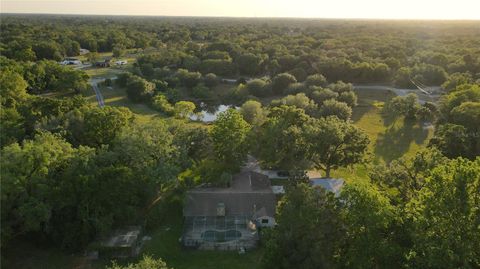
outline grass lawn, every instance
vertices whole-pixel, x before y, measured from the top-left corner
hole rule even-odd
[[[129,108],[135,115],[136,119],[141,122],[146,122],[158,118],[162,118],[162,115],[158,112],[145,104],[139,103],[133,103],[128,99],[126,94],[125,89],[113,86],[113,87],[103,87],[98,87],[104,98],[105,105],[112,106],[121,106]],[[93,92],[93,88],[84,94],[87,99],[93,105],[97,106],[98,104],[94,91]]]
[[[432,129],[424,129],[418,122],[410,122],[400,118],[393,120],[384,117],[381,112],[384,103],[396,95],[388,91],[366,90],[356,90],[359,101],[359,105],[353,109],[352,119],[355,124],[366,132],[371,141],[369,149],[377,163],[381,161],[388,162],[403,156],[407,157],[412,156],[420,149],[426,145],[433,134]]]
[[[382,162],[388,162],[401,157],[411,157],[422,148],[426,146],[433,133],[433,129],[423,129],[421,125],[415,122],[409,122],[400,117],[394,121],[384,118],[381,112],[384,102],[396,96],[394,93],[385,91],[371,90],[356,90],[359,105],[353,109],[352,119],[354,124],[366,132],[370,139],[370,142],[368,150],[374,164],[378,164]],[[351,167],[343,168],[333,171],[331,176],[335,178],[343,178],[348,181],[365,180],[368,178],[368,166],[361,164]]]

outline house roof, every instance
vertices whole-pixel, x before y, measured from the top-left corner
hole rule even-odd
[[[249,171],[234,175],[231,187],[227,188],[196,188],[187,192],[184,207],[184,216],[216,216],[218,204],[223,203],[225,206],[225,216],[252,216],[262,210],[266,215],[274,217],[276,205],[276,199],[275,195],[270,187],[270,180],[265,176],[255,172]]]
[[[273,217],[275,213],[276,199],[274,192],[234,192],[230,193],[226,192],[188,192],[186,196],[184,210],[184,216],[217,216],[217,206],[222,202],[225,206],[225,216],[251,216],[264,212],[265,215]]]
[[[344,184],[344,180],[343,179],[325,178],[311,178],[309,183],[313,186],[319,186],[327,190],[328,191],[333,192],[337,197],[340,193],[341,189],[342,188]]]

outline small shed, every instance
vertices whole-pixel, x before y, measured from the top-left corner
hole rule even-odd
[[[142,243],[141,237],[142,231],[141,226],[128,226],[121,229],[116,230],[109,236],[100,241],[95,248],[96,248],[100,257],[117,258],[124,258],[135,257],[139,254]]]

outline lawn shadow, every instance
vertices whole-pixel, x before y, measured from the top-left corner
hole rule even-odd
[[[353,122],[357,122],[366,114],[370,111],[376,108],[375,106],[369,103],[362,103],[364,104],[360,104],[353,108],[352,113],[351,119]]]
[[[427,138],[429,133],[427,129],[423,129],[421,125],[414,121],[398,121],[387,129],[383,134],[379,134],[375,146],[375,155],[381,158],[387,163],[401,157],[408,152],[411,144],[413,142],[419,145],[423,143]]]
[[[396,120],[398,119],[399,115],[394,114],[390,112],[390,114],[387,110],[386,112],[383,108],[380,112],[382,118],[384,123],[384,126],[388,127],[395,123]]]

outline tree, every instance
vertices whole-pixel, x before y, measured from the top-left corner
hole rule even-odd
[[[473,158],[474,156],[478,156],[478,154],[475,154],[476,149],[470,147],[470,138],[467,130],[464,126],[447,123],[439,126],[435,132],[435,136],[430,140],[429,144],[436,147],[446,156],[450,158],[464,157],[468,157]]]
[[[1,106],[6,107],[15,107],[25,101],[28,96],[26,91],[27,85],[26,81],[17,73],[10,70],[5,70],[7,71],[0,72],[0,102]]]
[[[236,60],[236,61],[240,74],[249,76],[253,76],[257,74],[261,71],[262,58],[260,56],[250,53],[240,55]]]
[[[324,117],[335,116],[345,121],[350,119],[350,118],[352,114],[352,109],[346,103],[337,101],[332,99],[331,99],[324,101],[321,107],[320,108],[320,113],[319,111],[320,116]]]
[[[345,83],[342,81],[338,81],[335,83],[330,84],[329,83],[328,88],[335,92],[339,94],[341,94],[345,92],[353,92],[353,85],[350,83]]]
[[[4,107],[0,105],[0,149],[7,145],[20,141],[24,138],[25,134],[25,129],[24,124],[25,120],[23,116],[14,108],[10,108]]]
[[[33,46],[33,51],[35,52],[37,59],[46,59],[58,61],[61,61],[63,57],[59,44],[53,41],[43,41],[38,43]]]
[[[171,170],[176,170],[177,154],[177,149],[173,144],[173,137],[164,121],[156,121],[151,123],[141,124],[133,124],[124,128],[120,131],[112,142],[113,146],[112,151],[118,156],[118,160],[122,163],[135,170],[150,176],[158,184],[171,182],[175,177],[175,173]]]
[[[123,266],[119,265],[114,262],[111,266],[107,267],[107,269],[169,269],[166,264],[162,259],[155,259],[149,256],[143,256],[143,257],[139,262],[135,263],[131,263],[125,266]]]
[[[211,88],[216,86],[217,84],[218,86],[218,79],[216,75],[212,73],[207,73],[204,78],[204,82],[206,86]]]
[[[337,100],[340,102],[343,102],[347,104],[348,106],[353,108],[354,107],[357,105],[357,98],[356,94],[352,91],[348,91],[346,92],[342,92],[339,96]]]
[[[128,108],[122,107],[113,107],[107,106],[103,108],[94,107],[96,108],[88,107],[72,111],[66,115],[66,135],[71,143],[77,145],[87,145],[95,147],[111,144],[115,137],[119,134],[122,129],[130,124],[133,119],[133,114]]]
[[[122,45],[115,45],[112,52],[114,58],[115,57],[121,57],[125,55],[126,51],[125,47]]]
[[[451,110],[451,123],[463,126],[470,132],[474,134],[480,134],[480,102],[465,102],[460,105],[456,107]]]
[[[377,165],[370,169],[369,176],[370,180],[381,190],[383,194],[387,196],[391,204],[404,211],[406,204],[416,197],[417,193],[424,187],[427,178],[435,167],[445,164],[448,159],[438,150],[434,148],[429,148],[420,151],[413,157],[408,159],[404,157],[394,160],[387,164],[383,164]]]
[[[446,89],[447,90],[452,90],[458,87],[459,86],[466,84],[471,84],[473,83],[473,79],[471,74],[469,73],[458,73],[458,72],[450,75],[446,81],[442,84],[442,88]]]
[[[195,86],[200,82],[201,78],[201,74],[198,72],[189,72],[188,70],[182,69],[178,69],[176,75],[179,79],[185,86],[189,88],[193,88]]]
[[[283,92],[287,89],[290,84],[295,83],[297,82],[296,78],[292,75],[288,73],[282,73],[275,76],[272,81],[272,90],[273,90],[275,94],[283,94]]]
[[[196,107],[194,103],[187,101],[180,101],[174,104],[174,113],[176,118],[182,119],[186,119],[193,115],[194,111]]]
[[[211,131],[211,135],[214,149],[215,157],[227,170],[233,172],[239,169],[246,157],[249,147],[249,142],[247,141],[247,137],[250,130],[250,125],[243,119],[241,113],[233,109],[228,109],[228,110],[220,114],[215,121]]]
[[[328,83],[325,77],[321,74],[313,74],[315,75],[311,75],[306,78],[305,83],[307,87],[313,86],[326,87]]]
[[[431,140],[431,144],[439,148],[446,156],[453,157],[457,157],[462,156],[473,160],[477,156],[480,154],[480,144],[478,123],[480,116],[479,110],[480,96],[480,86],[466,84],[456,88],[456,89],[443,97],[440,103],[439,109],[440,113],[434,138]]]
[[[322,88],[312,87],[313,93],[312,91],[311,97],[317,104],[321,104],[325,101],[327,100],[334,99],[336,100],[338,97],[338,93],[335,92],[327,88]]]
[[[411,81],[412,71],[410,68],[406,67],[400,67],[402,68],[398,69],[396,73],[394,78],[394,82],[395,86],[405,88],[413,88],[415,87]]]
[[[213,98],[212,94],[212,90],[206,86],[202,83],[197,85],[192,89],[192,96],[199,99],[211,99]]]
[[[418,103],[418,97],[415,93],[411,93],[404,97],[402,96],[397,96],[388,101],[384,108],[384,112],[390,115],[397,117],[403,115],[407,120],[412,120],[416,119],[417,113],[421,107]]]
[[[412,74],[413,74],[415,79],[427,85],[438,86],[436,85],[441,85],[446,81],[447,77],[447,75],[445,71],[442,67],[436,65],[426,64],[420,64],[413,67]]]
[[[409,212],[413,221],[413,247],[409,257],[412,267],[425,268],[474,268],[480,264],[480,259],[478,253],[480,253],[480,236],[478,224],[480,213],[478,205],[480,201],[480,158],[473,161],[468,161],[464,159],[458,159],[437,167],[433,170],[425,185],[419,192],[417,198],[412,200],[409,206]]]
[[[156,109],[163,113],[167,115],[173,115],[174,113],[174,106],[171,105],[168,101],[165,95],[161,94],[158,94],[154,96],[152,100],[152,103],[155,108]]]
[[[47,177],[49,174],[58,173],[69,161],[75,155],[75,150],[64,140],[59,137],[49,133],[43,133],[36,136],[34,140],[30,140],[24,141],[22,145],[15,143],[5,147],[2,151],[1,166],[2,189],[1,187],[2,207],[2,247],[5,246],[7,241],[13,237],[32,231],[45,231],[48,223],[52,215],[52,206],[50,198],[54,191],[52,179]]]
[[[275,100],[274,99],[271,103],[272,106],[278,106],[282,105],[293,106],[303,109],[309,114],[314,114],[314,113],[317,108],[316,104],[311,100],[303,93],[299,93],[295,95],[289,95],[281,99]]]
[[[246,83],[246,87],[249,93],[254,96],[259,97],[264,97],[269,96],[271,92],[268,83],[261,79],[254,79],[252,80],[251,80]]]
[[[265,167],[284,170],[296,170],[308,168],[305,152],[306,147],[305,144],[303,130],[303,125],[311,119],[304,110],[293,106],[287,106],[283,105],[271,109],[266,122],[259,128],[255,134],[255,150],[256,156]]]
[[[93,51],[94,52],[90,52],[87,54],[86,55],[88,62],[92,63],[90,64],[94,64],[97,62],[99,58],[99,54],[98,53]]]
[[[213,73],[220,76],[229,76],[234,74],[235,72],[235,67],[232,62],[231,60],[215,59],[207,59],[202,61],[200,65],[200,70],[203,74],[212,73]]]
[[[339,264],[337,259],[344,236],[342,219],[340,217],[340,207],[338,202],[334,197],[332,193],[327,193],[323,188],[313,188],[303,183],[289,189],[278,205],[276,220],[277,225],[267,236],[266,248],[263,260],[264,268],[278,268],[282,269],[293,268],[315,269],[318,268],[336,268]]]
[[[246,102],[241,106],[240,111],[245,121],[254,126],[261,126],[264,122],[266,119],[266,114],[262,107],[261,103],[257,101],[251,100],[250,100]]]
[[[134,102],[141,102],[149,99],[153,94],[155,88],[155,84],[148,81],[140,77],[133,75],[128,80],[126,84],[127,89],[126,90],[128,98]]]
[[[325,177],[330,177],[330,173],[332,169],[337,169],[340,167],[354,164],[361,161],[369,143],[369,139],[365,133],[352,124],[341,120],[336,117],[328,117],[324,118],[311,120],[305,127],[305,141],[307,141],[306,150],[307,159],[311,161],[316,169],[322,169],[325,173]]]
[[[363,183],[359,183],[348,184],[342,189],[340,199],[344,201],[342,211],[344,219],[346,234],[345,243],[342,247],[342,251],[340,255],[341,262],[344,268],[400,268],[405,262],[405,254],[406,250],[396,241],[397,224],[398,216],[395,208],[385,196],[372,185],[367,182]]]

